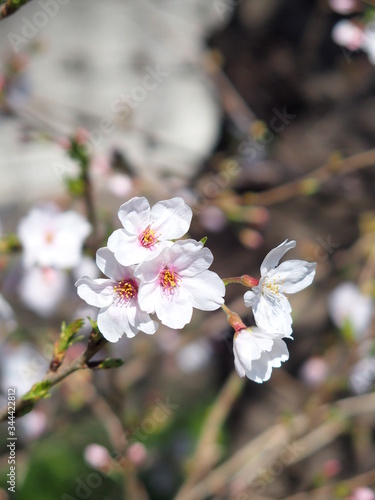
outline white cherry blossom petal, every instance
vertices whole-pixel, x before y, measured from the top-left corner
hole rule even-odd
[[[265,332],[258,328],[242,330],[236,334],[233,343],[233,350],[234,354],[235,368],[240,377],[246,376],[257,383],[261,383],[269,379],[274,367],[280,367],[282,362],[288,360],[289,354],[286,345],[280,337],[282,335],[278,332],[273,333]]]
[[[96,279],[94,280],[88,277],[81,277],[75,284],[77,291],[78,295],[90,305],[101,308],[109,306],[113,301],[113,289],[114,283],[107,279]]]
[[[133,235],[129,236],[124,229],[118,229],[113,232],[108,239],[107,245],[110,251],[114,253],[116,260],[123,265],[126,266],[132,265],[142,261],[148,256],[148,249],[141,246],[139,242],[138,235]]]
[[[147,199],[143,197],[135,197],[123,204],[122,204],[118,212],[118,216],[126,232],[130,235],[134,235],[138,236],[150,223],[150,207],[149,203]]]
[[[284,255],[288,251],[296,246],[296,241],[292,240],[289,243],[287,239],[285,241],[275,248],[270,251],[266,256],[261,265],[261,275],[262,277],[267,274],[270,270],[275,268],[278,264],[280,260]]]
[[[182,237],[189,229],[192,217],[192,210],[181,197],[175,197],[174,198],[156,203],[151,210],[151,214],[152,226],[156,233],[161,235],[163,239],[176,239]]]
[[[311,284],[315,276],[316,264],[301,260],[288,260],[279,265],[277,268],[269,273],[268,279],[274,280],[279,284],[279,292],[289,294],[299,292]]]
[[[191,295],[191,300],[193,307],[206,311],[210,311],[218,309],[224,302],[225,286],[223,282],[216,273],[207,270],[193,277],[184,278],[184,285]]]
[[[115,281],[119,281],[125,278],[127,273],[126,268],[119,263],[116,259],[114,255],[109,249],[108,247],[104,247],[97,250],[96,257],[96,263],[101,272],[107,276],[111,279]],[[128,276],[133,275],[132,270],[129,270]]]
[[[164,325],[174,329],[180,329],[190,322],[192,317],[193,307],[191,303],[191,298],[189,294],[180,289],[172,297],[165,294],[159,290],[156,294],[155,303],[155,311],[157,316]]]
[[[291,307],[287,298],[282,295],[277,296],[261,295],[258,302],[253,307],[253,313],[257,326],[264,330],[270,330],[278,332],[283,332],[285,336],[290,336],[292,333],[292,326]]]
[[[138,330],[129,324],[126,310],[120,307],[110,306],[100,310],[98,316],[97,321],[98,327],[104,338],[105,338],[110,342],[117,342],[124,334],[130,338],[134,337]]]
[[[140,331],[150,335],[154,334],[157,330],[159,326],[157,322],[152,320],[149,315],[145,312],[140,310],[138,306],[136,309],[135,321]]]

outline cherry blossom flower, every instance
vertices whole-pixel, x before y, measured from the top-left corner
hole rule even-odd
[[[315,273],[316,263],[312,263],[300,260],[288,260],[278,265],[280,258],[289,250],[295,247],[296,242],[286,240],[268,253],[261,265],[261,277],[258,284],[244,294],[244,300],[247,307],[252,307],[256,323],[259,327],[266,331],[272,331],[281,332],[286,336],[292,335],[292,326],[291,307],[289,302],[284,293],[295,293],[302,290],[312,283]]]
[[[135,274],[141,281],[139,292],[139,302],[142,309],[147,312],[156,314],[163,324],[175,329],[183,328],[191,320],[193,307],[206,311],[211,311],[219,308],[223,303],[223,297],[225,293],[225,287],[222,281],[216,273],[207,270],[213,260],[213,256],[209,248],[204,248],[202,243],[194,240],[181,240],[168,247],[164,248],[154,259],[142,262],[136,269]]]
[[[278,332],[266,332],[256,327],[241,330],[235,333],[233,343],[233,347],[235,368],[239,376],[244,378],[245,374],[249,379],[259,383],[269,380],[273,368],[280,367],[282,362],[286,361],[289,357],[289,353],[286,345],[282,338],[285,334]]]
[[[47,206],[36,207],[31,210],[28,215],[21,220],[18,229],[18,235],[24,250],[23,260],[26,267],[30,267],[35,264],[46,267],[50,266],[62,269],[72,268],[78,264],[80,260],[83,242],[90,232],[91,227],[88,221],[81,215],[73,211],[60,212],[56,206],[52,205],[45,205]]]
[[[76,282],[78,295],[90,305],[100,308],[97,321],[99,329],[105,338],[111,342],[117,342],[124,334],[128,337],[134,337],[140,330],[148,334],[154,334],[158,326],[156,322],[151,320],[150,316],[141,310],[138,303],[139,282],[134,276],[134,267],[130,266],[126,267],[118,263],[110,250],[106,247],[98,250],[96,257],[97,267],[110,279],[94,279],[84,276]]]
[[[374,304],[371,296],[363,293],[359,290],[358,286],[350,282],[343,282],[335,288],[329,297],[328,304],[330,316],[335,325],[339,328],[343,328],[348,321],[355,335],[361,337],[365,334],[371,323],[374,309]]]
[[[55,313],[58,305],[68,291],[69,281],[66,272],[60,269],[55,269],[51,267],[41,267],[35,266],[26,270],[21,280],[19,287],[19,294],[21,299],[27,307],[42,317],[48,317]]]
[[[124,229],[117,229],[108,239],[108,248],[114,253],[117,260],[124,266],[134,265],[153,257],[165,246],[170,244],[169,240],[180,238],[188,231],[192,216],[192,211],[182,198],[176,197],[171,199],[158,202],[151,209],[146,197],[136,197],[120,206],[118,215]]]

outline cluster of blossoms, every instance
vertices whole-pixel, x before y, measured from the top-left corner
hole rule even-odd
[[[159,324],[151,318],[149,314],[155,314],[164,325],[176,329],[182,328],[191,320],[193,307],[207,311],[218,309],[224,302],[225,287],[218,275],[208,269],[213,260],[213,255],[202,243],[191,239],[174,241],[186,234],[190,226],[192,212],[183,199],[177,197],[156,203],[152,208],[144,197],[135,197],[121,206],[118,215],[123,227],[113,232],[108,241],[108,246],[97,251],[96,261],[99,268],[108,278],[95,280],[85,277],[78,280],[76,284],[79,296],[89,304],[100,308],[98,315],[98,326],[104,337],[111,342],[117,342],[124,334],[131,338],[139,331],[149,334],[155,333]]]
[[[113,232],[108,240],[107,247],[97,250],[96,264],[107,278],[94,279],[84,276],[76,282],[78,295],[89,304],[99,308],[98,327],[105,338],[111,342],[117,342],[122,336],[133,337],[140,331],[149,334],[155,334],[159,324],[149,316],[154,314],[161,323],[173,329],[180,329],[190,322],[194,308],[206,311],[212,311],[222,307],[231,313],[224,303],[225,285],[218,275],[208,269],[214,259],[211,251],[200,242],[190,239],[179,239],[189,231],[192,212],[183,199],[177,197],[156,203],[152,208],[144,197],[135,197],[121,206],[118,215],[123,227]],[[246,284],[254,288],[244,294],[245,305],[252,307],[257,327],[249,329],[240,321],[228,322],[235,328],[234,345],[235,368],[240,376],[245,376],[257,382],[269,380],[273,367],[279,367],[289,356],[283,337],[291,337],[292,329],[291,307],[284,293],[295,293],[312,283],[316,264],[294,260],[277,265],[284,253],[295,246],[295,241],[285,241],[267,255],[261,267],[261,280],[248,277]]]
[[[17,234],[23,249],[23,266],[24,270],[20,285],[20,297],[28,307],[43,316],[47,316],[54,312],[57,304],[66,292],[68,285],[66,270],[78,268],[83,262],[82,253],[82,248],[84,241],[91,231],[91,225],[83,216],[73,210],[61,212],[58,207],[52,204],[34,207],[19,223]]]

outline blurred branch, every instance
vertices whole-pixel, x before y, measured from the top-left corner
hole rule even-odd
[[[375,468],[367,472],[351,478],[347,480],[342,481],[310,491],[296,494],[285,498],[285,500],[324,500],[328,498],[334,498],[335,494],[338,490],[342,491],[347,490],[349,494],[349,492],[358,487],[375,484]]]
[[[0,7],[0,20],[10,16],[10,15],[15,13],[21,7],[27,3],[32,0],[7,0],[6,2],[1,4]]]
[[[15,416],[18,417],[30,412],[33,408],[36,402],[43,398],[48,397],[50,388],[57,384],[62,380],[75,371],[88,368],[88,361],[101,349],[109,342],[103,338],[101,334],[93,330],[90,335],[88,345],[84,353],[68,364],[62,364],[55,372],[51,368],[42,380],[34,385],[31,390],[15,402]],[[6,421],[8,417],[8,408],[6,407],[0,410],[0,421]]]
[[[219,455],[217,447],[217,441],[222,426],[232,408],[244,385],[244,380],[239,377],[234,370],[226,382],[213,405],[204,423],[194,456],[190,459],[191,467],[187,479],[176,496],[176,500],[184,498],[184,494],[202,477],[206,474],[219,459]]]
[[[284,422],[278,423],[268,429],[240,449],[232,456],[208,474],[185,494],[180,500],[199,500],[209,497],[239,478],[246,481],[245,484],[248,488],[257,478],[257,474],[279,457],[285,447],[291,445],[296,450],[293,463],[303,459],[330,443],[339,435],[347,429],[347,419],[357,415],[375,412],[375,393],[348,398],[329,404],[319,406],[311,415],[303,414],[297,415]],[[294,441],[299,437],[307,433],[304,438]]]
[[[315,170],[307,174],[300,179],[286,183],[282,185],[260,193],[249,192],[244,194],[244,202],[247,204],[268,206],[285,201],[300,195],[307,195],[316,193],[324,183],[336,175],[344,175],[360,169],[375,165],[375,149],[356,154],[345,159],[330,158],[326,163]]]

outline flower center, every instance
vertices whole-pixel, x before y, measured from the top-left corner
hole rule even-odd
[[[47,231],[45,234],[45,241],[48,245],[49,244],[53,243],[55,235],[54,234],[52,231]]]
[[[117,303],[120,303],[121,305],[126,304],[133,298],[137,296],[138,290],[138,286],[134,280],[123,279],[116,284],[113,288],[117,298]]]
[[[152,229],[150,224],[141,234],[139,237],[139,240],[142,246],[146,248],[152,248],[158,241],[155,231]]]
[[[178,289],[181,279],[178,274],[171,270],[167,266],[159,273],[159,283],[165,293],[170,294],[174,294],[177,289]]]
[[[275,295],[280,295],[279,288],[284,282],[285,280],[286,279],[282,280],[275,278],[267,278],[263,283],[262,287],[262,291],[268,294]]]

